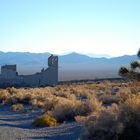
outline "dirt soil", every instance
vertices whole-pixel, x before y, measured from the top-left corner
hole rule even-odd
[[[35,128],[32,124],[33,120],[41,113],[39,109],[32,111],[28,108],[29,109],[25,108],[24,110],[15,112],[11,111],[10,107],[8,106],[0,106],[0,140],[77,140],[80,133],[82,129],[82,125],[78,123],[74,122],[61,124],[54,128],[46,128],[48,127],[42,128]]]

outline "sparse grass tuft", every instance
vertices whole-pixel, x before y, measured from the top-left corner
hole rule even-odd
[[[56,127],[57,123],[56,119],[46,114],[44,115],[39,117],[34,120],[33,125],[37,127]]]
[[[9,96],[9,94],[7,90],[1,90],[0,93],[0,103],[5,103],[7,100]]]
[[[16,111],[23,110],[24,106],[21,104],[13,104],[11,107],[12,111]]]
[[[76,122],[81,123],[85,123],[87,119],[87,117],[83,116],[75,116],[74,118]]]

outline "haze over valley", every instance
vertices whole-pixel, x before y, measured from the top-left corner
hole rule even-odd
[[[119,77],[118,75],[118,71],[120,67],[120,66],[124,65],[124,66],[137,59],[137,55],[126,55],[118,57],[106,58],[105,57],[97,58],[97,54],[94,58],[94,56],[90,57],[87,55],[85,55],[73,52],[66,55],[60,55],[59,58],[59,80],[72,80],[87,79],[106,78],[112,78]],[[32,74],[40,71],[43,67],[46,68],[48,64],[47,65],[47,60],[50,55],[50,53],[42,53],[16,52],[10,52],[4,53],[6,52],[0,52],[0,65],[11,64],[17,64],[17,69],[20,75],[21,74]]]

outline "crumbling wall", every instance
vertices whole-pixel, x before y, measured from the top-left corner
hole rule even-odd
[[[58,56],[55,56],[51,55],[48,59],[48,68],[43,70],[41,70],[41,72],[31,75],[16,76],[15,78],[12,77],[11,79],[3,78],[1,76],[0,81],[0,85],[4,84],[5,86],[7,83],[8,87],[10,85],[15,86],[13,85],[23,86],[27,86],[34,87],[39,86],[56,85],[58,82]]]

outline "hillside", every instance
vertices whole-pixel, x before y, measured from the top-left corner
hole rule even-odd
[[[138,56],[134,55],[130,56],[128,55],[117,57],[111,58],[107,58],[103,57],[101,58],[89,57],[89,56],[76,53],[69,53],[71,54],[63,55],[59,56],[59,80],[65,80],[84,79],[104,78],[113,77],[118,77],[118,70],[121,65],[127,65],[132,61],[136,60]],[[11,52],[3,53],[5,52],[0,52],[0,65],[9,64],[17,64],[19,74],[29,74],[34,73],[38,71],[43,67],[47,67],[47,58],[49,57],[50,53],[42,53],[16,52]]]

